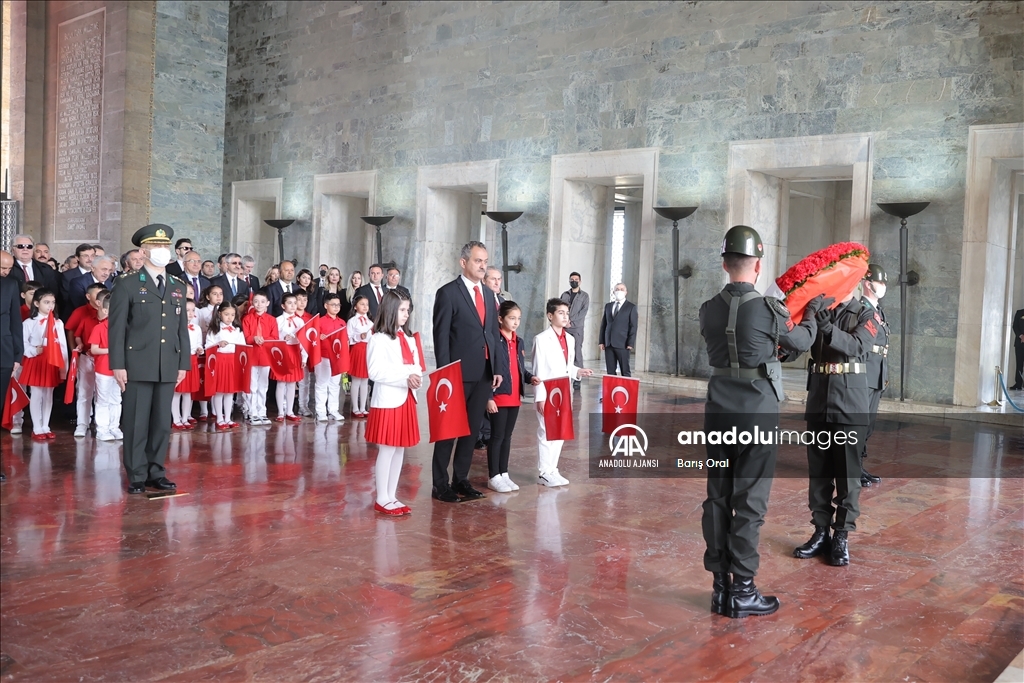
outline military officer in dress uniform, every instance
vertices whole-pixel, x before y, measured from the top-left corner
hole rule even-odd
[[[862,283],[862,292],[861,303],[873,312],[873,321],[868,325],[875,330],[875,339],[871,347],[871,352],[868,357],[868,383],[870,391],[869,422],[861,453],[861,483],[864,488],[881,482],[881,478],[868,472],[863,466],[867,455],[867,441],[873,432],[881,397],[888,384],[888,363],[887,359],[889,330],[885,315],[880,305],[880,300],[885,296],[887,284],[887,275],[883,268],[876,264],[869,264],[867,273]]]
[[[111,294],[109,320],[109,351],[110,367],[123,393],[121,427],[124,434],[123,459],[129,482],[128,494],[142,494],[147,487],[172,491],[177,486],[167,479],[164,464],[171,427],[171,402],[175,385],[182,380],[190,365],[190,351],[186,309],[186,284],[165,272],[165,267],[171,260],[172,228],[161,224],[151,224],[137,231],[131,239],[146,257],[143,269],[122,274]]]
[[[817,336],[811,347],[805,417],[809,429],[815,436],[813,444],[807,446],[809,473],[809,505],[815,530],[808,542],[794,550],[794,556],[803,560],[825,553],[831,566],[849,565],[848,533],[856,529],[855,520],[860,515],[859,502],[861,469],[860,460],[862,443],[866,433],[870,404],[867,363],[875,337],[873,310],[856,300],[854,287],[834,310],[820,309],[816,315],[818,327]]]
[[[790,314],[780,300],[761,296],[753,287],[761,271],[763,244],[756,230],[746,226],[735,226],[727,232],[722,248],[723,268],[731,279],[722,292],[701,305],[699,319],[712,370],[705,410],[705,433],[732,430],[753,432],[756,425],[762,434],[774,434],[779,422],[779,403],[783,398],[780,357],[796,356],[808,349],[817,332],[815,313],[833,301],[819,297],[808,303],[808,313],[798,327],[791,327]],[[703,505],[702,527],[707,548],[704,558],[705,569],[713,573],[712,611],[734,618],[775,613],[780,604],[777,598],[761,596],[753,581],[759,566],[759,532],[764,520],[776,462],[777,444],[752,443],[745,445],[707,445],[708,458],[730,461],[730,469],[708,469],[707,498]]]

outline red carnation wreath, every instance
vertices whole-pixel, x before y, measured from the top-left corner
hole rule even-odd
[[[794,324],[800,324],[807,303],[820,294],[837,299],[831,308],[835,308],[865,275],[868,265],[869,253],[867,247],[855,242],[845,242],[832,245],[809,255],[794,265],[774,282],[785,296],[785,302]]]

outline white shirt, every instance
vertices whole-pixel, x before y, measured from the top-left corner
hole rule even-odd
[[[191,355],[197,355],[199,349],[203,347],[203,333],[197,316],[188,326],[188,330],[190,343],[190,351]]]
[[[419,363],[418,351],[414,338],[405,338],[412,352],[413,364],[404,364],[400,344],[404,343],[401,337],[392,338],[382,333],[376,333],[370,339],[367,351],[367,363],[369,378],[375,382],[373,394],[370,400],[370,406],[374,408],[396,408],[404,404],[409,395],[408,377],[413,374],[422,374],[422,369]],[[412,397],[416,399],[415,389]]]
[[[31,259],[27,262],[15,261],[15,267],[21,270],[24,275],[25,269],[27,266],[26,282],[34,279],[34,271],[33,264],[35,260]]]
[[[347,324],[348,328],[349,344],[363,343],[367,343],[371,337],[374,324],[368,315],[364,316],[357,314],[351,317]],[[367,336],[364,338],[361,336],[365,333]]]
[[[461,278],[469,293],[471,301],[475,304],[476,300],[476,292],[478,286],[482,298],[483,283],[474,283],[463,275],[460,275]]]
[[[293,284],[292,282],[286,282],[282,280],[278,280],[279,283],[282,289],[283,293],[293,293],[293,290],[291,288]]]
[[[570,338],[566,338],[568,358],[564,355],[560,342],[553,328],[549,326],[542,332],[534,337],[532,353],[532,362],[533,374],[543,380],[553,379],[566,376],[574,381],[579,379],[578,368],[574,365],[575,347],[574,341]],[[540,403],[546,399],[546,391],[543,383],[535,387],[535,403]],[[563,335],[569,334],[563,328]]]
[[[370,286],[373,291],[378,303],[382,300],[385,290],[381,284],[372,284],[371,282]]]
[[[28,358],[34,357],[41,354],[35,348],[47,345],[46,326],[47,320],[46,316],[24,320],[23,328],[24,356]],[[56,335],[60,345],[66,368],[68,359],[68,352],[66,344],[66,336],[63,323],[60,319],[55,317],[55,327]]]
[[[212,317],[217,307],[211,304],[196,310],[196,317],[195,319],[205,340]]]
[[[233,353],[236,349],[236,345],[245,345],[245,340],[244,335],[240,327],[232,325],[230,329],[223,327],[217,332],[212,332],[207,335],[206,342],[206,348],[225,354]],[[226,346],[214,349],[211,347],[217,347],[221,341],[229,342]]]

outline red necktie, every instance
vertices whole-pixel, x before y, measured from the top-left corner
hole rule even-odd
[[[21,265],[25,277],[25,281],[27,282],[31,280],[31,278],[28,271],[28,267],[26,265],[22,264]]]
[[[366,320],[365,316],[362,316],[361,314],[360,319],[361,324],[365,325],[367,321]]]
[[[227,332],[233,332],[233,327],[229,327],[231,326],[225,328]]]
[[[482,295],[479,283],[474,287],[476,308],[480,319],[481,325],[485,325],[486,313]]]
[[[379,287],[374,287],[376,298],[379,304],[382,298]]]

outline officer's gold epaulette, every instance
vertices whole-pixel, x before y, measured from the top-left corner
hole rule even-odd
[[[182,285],[187,285],[188,284],[184,279],[179,276],[168,274],[168,277],[170,281],[176,282]]]
[[[134,270],[127,270],[120,275],[119,278],[124,278],[138,273],[138,271]]]

